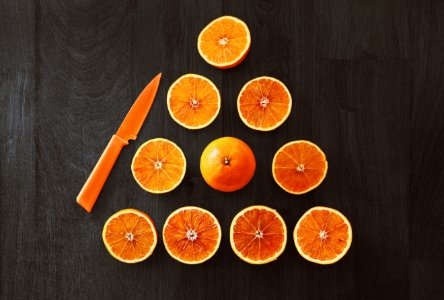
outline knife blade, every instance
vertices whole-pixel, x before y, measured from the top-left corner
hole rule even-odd
[[[161,73],[154,77],[141,93],[132,106],[116,133],[111,139],[77,197],[77,203],[84,208],[87,212],[91,211],[100,193],[102,188],[120,153],[124,146],[128,145],[129,140],[135,140],[150,110],[156,95],[160,83]]]

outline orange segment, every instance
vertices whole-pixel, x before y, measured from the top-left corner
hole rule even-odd
[[[251,206],[243,210],[236,215],[231,224],[230,233],[230,240],[231,246],[236,255],[246,262],[253,264],[264,264],[276,260],[285,249],[287,238],[287,231],[285,223],[281,216],[275,210],[265,206]]]
[[[231,16],[223,16],[214,20],[203,29],[199,35],[197,44],[199,53],[207,63],[221,69],[231,68],[237,66],[246,56],[249,50],[251,42],[250,32],[246,24],[239,19]]]
[[[185,74],[174,82],[169,89],[167,96],[167,104],[170,115],[177,123],[188,129],[199,129],[208,126],[217,116],[219,112],[221,104],[221,100],[219,92],[216,86],[208,79],[202,76],[194,74]]]
[[[181,149],[174,142],[161,138],[157,138],[145,142],[137,151],[132,162],[131,169],[134,177],[138,184],[145,190],[152,193],[165,193],[170,191],[177,187],[184,177],[186,169],[186,159]]]
[[[276,153],[273,160],[272,167],[273,176],[278,185],[286,191],[293,194],[302,194],[310,191],[317,187],[324,179],[327,173],[328,165],[325,154],[322,151],[317,145],[308,141],[301,140],[290,142],[281,147]]]
[[[166,220],[163,230],[163,238],[166,250],[175,259],[186,264],[199,264],[211,258],[216,252],[219,247],[221,239],[221,229],[218,221],[214,215],[208,211],[198,207],[189,206],[180,208],[172,213]]]
[[[136,263],[144,260],[150,256],[155,248],[157,243],[157,233],[152,219],[146,214],[140,211],[133,209],[125,209],[116,213],[109,218],[103,227],[102,236],[103,241],[107,249],[112,256],[118,260],[127,263]]]
[[[350,247],[352,240],[352,228],[347,218],[338,211],[327,207],[314,207],[305,213],[298,222],[294,231],[294,239],[297,250],[307,260],[320,264],[331,264],[341,259],[347,252]]]
[[[274,78],[264,76],[253,79],[245,84],[239,94],[237,102],[239,115],[243,122],[249,127],[256,130],[265,131],[270,131],[280,126],[288,117],[291,111],[292,103],[292,99],[290,93],[285,85],[280,81]]]

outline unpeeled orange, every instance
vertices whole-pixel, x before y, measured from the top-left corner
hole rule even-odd
[[[244,187],[253,177],[256,167],[256,161],[253,153],[251,149],[246,143],[239,139],[232,137],[222,137],[211,142],[204,150],[201,156],[200,165],[201,174],[208,185],[219,191],[230,192],[238,190]]]

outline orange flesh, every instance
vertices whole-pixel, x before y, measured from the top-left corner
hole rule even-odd
[[[110,221],[106,227],[105,238],[106,242],[110,247],[112,252],[117,256],[125,260],[133,260],[141,258],[147,255],[153,246],[154,240],[154,235],[152,226],[145,218],[133,213],[126,213],[118,216]]]
[[[218,112],[219,108],[219,97],[218,93],[208,81],[198,77],[185,77],[180,80],[172,89],[170,96],[169,103],[171,112],[178,121],[192,127],[200,126],[206,124],[211,121]]]
[[[340,254],[346,249],[349,236],[348,226],[344,221],[342,217],[335,213],[327,210],[314,210],[304,218],[299,224],[296,235],[297,235],[297,242],[305,255],[318,260],[332,260]]]
[[[279,82],[269,79],[263,78],[250,82],[248,85],[243,91],[239,99],[239,107],[240,113],[245,121],[252,126],[256,128],[271,128],[287,117],[290,106],[290,97],[284,86]]]
[[[221,233],[215,219],[207,213],[196,209],[189,209],[178,212],[170,218],[167,225],[164,230],[164,242],[170,253],[181,260],[188,262],[195,262],[203,260],[213,254],[217,249]]]
[[[180,182],[184,172],[185,160],[182,153],[175,145],[170,142],[157,140],[146,144],[135,157],[132,167],[136,178],[139,183],[148,190],[162,191],[172,189]]]
[[[249,41],[247,37],[249,34],[242,24],[231,19],[224,18],[217,21],[202,33],[200,41],[200,52],[210,61],[218,64],[222,64],[234,62],[241,58],[241,54],[248,45]]]
[[[276,255],[282,248],[285,239],[284,234],[284,228],[281,221],[273,212],[263,209],[253,209],[248,211],[238,218],[233,228],[233,239],[235,248],[245,257],[254,260],[265,260]]]
[[[314,146],[310,144],[301,142],[289,145],[280,151],[277,155],[273,166],[276,178],[286,190],[294,192],[301,192],[306,191],[317,185],[324,179],[327,166],[325,155]]]

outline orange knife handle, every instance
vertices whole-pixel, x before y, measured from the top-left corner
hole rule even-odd
[[[114,134],[101,156],[79,194],[77,197],[77,203],[84,208],[87,212],[91,212],[92,208],[98,197],[102,188],[106,181],[108,176],[114,165],[120,153],[124,146],[128,145],[128,142],[121,138]]]

